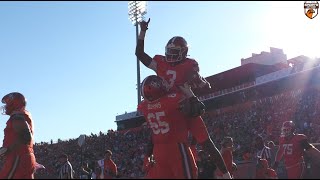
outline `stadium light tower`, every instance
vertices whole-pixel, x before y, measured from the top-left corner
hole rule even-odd
[[[136,44],[138,40],[138,25],[143,19],[144,21],[144,16],[147,12],[146,6],[147,8],[147,2],[145,1],[129,1],[128,4],[128,9],[129,9],[128,13],[130,21],[131,21],[136,28]],[[140,88],[140,63],[138,57],[137,60],[137,88],[138,94],[137,92],[138,98],[138,103],[139,105],[141,101]]]

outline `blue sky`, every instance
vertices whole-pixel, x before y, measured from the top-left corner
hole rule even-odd
[[[116,129],[115,116],[127,112],[135,111],[137,104],[136,79],[135,34],[135,28],[128,19],[128,1],[116,2],[18,2],[0,2],[0,63],[2,75],[0,93],[1,97],[10,92],[18,91],[24,94],[28,100],[27,109],[32,113],[35,125],[35,142],[63,139],[76,138],[81,134],[105,132],[109,129]],[[199,62],[200,72],[205,77],[222,72],[240,65],[240,59],[250,57],[252,53],[269,52],[269,47],[282,48],[289,58],[304,55],[312,57],[320,57],[319,45],[320,39],[320,15],[311,20],[304,15],[303,1],[297,2],[170,2],[150,1],[147,6],[148,12],[146,17],[151,19],[145,42],[145,50],[149,55],[164,54],[164,46],[171,37],[178,35],[185,37],[190,46],[189,54]],[[154,72],[141,65],[141,80]],[[4,129],[8,116],[0,116],[0,129]],[[0,144],[4,134],[0,133]]]

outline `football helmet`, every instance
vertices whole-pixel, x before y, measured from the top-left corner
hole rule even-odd
[[[26,104],[26,99],[21,93],[17,92],[13,92],[4,96],[1,101],[5,105],[1,107],[2,111],[2,114],[6,115],[10,115],[13,111],[21,110],[21,109],[25,108]]]
[[[295,130],[295,123],[294,125],[293,121],[287,121],[283,122],[281,130],[281,134],[285,137],[287,137],[293,135],[293,134]]]
[[[188,46],[187,42],[183,37],[179,36],[174,36],[176,37],[172,37],[168,42],[165,48],[165,54],[166,58],[165,58],[167,62],[172,63],[178,62],[184,60],[187,56],[188,50]]]
[[[158,99],[167,93],[167,89],[164,83],[163,79],[158,76],[154,75],[152,75],[147,77],[143,80],[141,90],[141,94],[144,99],[149,101],[153,101]]]

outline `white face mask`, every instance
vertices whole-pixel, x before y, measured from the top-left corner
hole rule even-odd
[[[4,105],[0,107],[0,111],[2,115],[7,115],[6,112],[6,105]]]

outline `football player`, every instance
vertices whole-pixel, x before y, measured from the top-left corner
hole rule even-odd
[[[1,151],[0,155],[5,157],[4,165],[0,173],[0,179],[33,179],[36,165],[36,161],[33,149],[33,122],[30,113],[25,109],[26,105],[26,99],[21,93],[13,92],[6,95],[2,98],[2,103],[6,104],[2,108],[3,112],[2,114],[10,116],[6,124],[6,128],[4,130],[4,135],[3,146],[0,150]]]
[[[279,162],[283,156],[287,172],[288,179],[299,179],[303,178],[305,166],[303,155],[304,151],[309,156],[313,158],[318,162],[320,162],[320,151],[313,146],[313,145],[308,142],[307,137],[303,134],[295,134],[295,124],[291,121],[285,121],[282,125],[282,135],[279,140],[279,149],[277,153],[273,169],[277,169]]]
[[[228,136],[226,136],[221,143],[221,148],[220,152],[223,158],[227,168],[230,173],[232,178],[233,178],[233,172],[237,170],[237,166],[235,162],[233,160],[233,155],[234,147],[233,138]],[[220,171],[216,171],[216,174],[218,178],[222,176],[223,175]]]
[[[199,67],[197,61],[191,58],[187,58],[188,50],[188,46],[187,42],[183,37],[179,36],[175,36],[170,39],[167,43],[165,47],[165,56],[161,55],[155,55],[153,58],[146,54],[144,50],[144,42],[145,34],[147,30],[150,18],[148,22],[142,21],[140,24],[140,33],[139,35],[135,53],[138,59],[147,67],[155,71],[157,75],[164,79],[165,84],[168,89],[174,91],[178,88],[187,96],[192,104],[196,108],[202,108],[203,104],[197,99],[192,90],[196,88],[212,88],[209,82],[199,74]]]
[[[197,142],[201,145],[203,150],[209,153],[217,166],[223,173],[223,178],[231,178],[221,155],[209,136],[205,125],[199,113],[195,118],[194,113],[190,113],[190,102],[181,91],[173,92],[169,92],[164,84],[164,81],[158,76],[152,75],[147,77],[146,77],[142,83],[141,93],[144,99],[138,106],[138,111],[142,113],[148,123],[149,127],[152,131],[152,140],[153,148],[147,148],[151,150],[154,157],[153,174],[153,178],[169,178],[197,178],[197,166],[188,141],[188,136],[189,130],[195,138]]]

